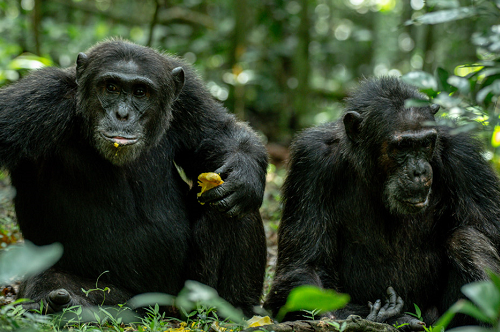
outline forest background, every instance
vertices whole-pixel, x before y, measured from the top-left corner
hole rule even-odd
[[[276,253],[276,231],[280,216],[280,187],[283,181],[289,145],[295,134],[302,129],[338,119],[344,110],[343,98],[365,77],[386,75],[401,76],[407,81],[414,84],[442,107],[439,113],[445,123],[456,120],[457,131],[474,131],[485,144],[484,156],[499,173],[499,0],[240,0],[1,0],[0,5],[0,87],[13,82],[35,69],[45,66],[68,67],[74,65],[78,53],[107,38],[119,36],[139,44],[180,56],[196,68],[212,95],[240,119],[246,121],[259,133],[270,154],[270,164],[264,203],[261,210],[267,230],[271,269]],[[11,204],[12,192],[8,185],[8,175],[0,179],[0,250],[20,239]]]

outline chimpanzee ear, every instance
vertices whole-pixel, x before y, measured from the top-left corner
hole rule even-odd
[[[77,64],[76,69],[76,74],[77,84],[79,79],[82,75],[83,71],[86,66],[88,58],[88,56],[84,53],[80,52],[78,55],[76,63]]]
[[[358,141],[359,135],[359,129],[362,118],[360,114],[354,111],[348,111],[344,116],[343,121],[345,128],[346,133],[350,140],[354,141],[354,142]]]
[[[439,110],[440,109],[440,105],[436,104],[433,104],[429,107],[431,108],[432,114],[436,114]]]
[[[185,76],[184,71],[182,67],[177,67],[172,70],[172,73],[175,85],[175,95],[174,99],[177,99],[184,85],[185,81]]]

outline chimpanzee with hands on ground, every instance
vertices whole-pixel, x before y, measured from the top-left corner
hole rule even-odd
[[[297,137],[292,145],[289,171],[283,189],[284,210],[278,233],[278,254],[276,275],[264,306],[276,315],[292,288],[302,285],[313,285],[349,294],[352,300],[345,308],[327,314],[336,319],[343,319],[352,314],[363,316],[370,320],[395,324],[408,324],[407,329],[421,330],[424,324],[430,325],[454,303],[463,296],[460,289],[465,284],[487,278],[486,269],[499,274],[499,180],[483,158],[481,145],[467,133],[454,133],[451,128],[434,124],[438,106],[405,107],[405,100],[413,98],[424,99],[416,89],[393,77],[384,77],[364,81],[348,100],[346,112],[338,121],[306,130]],[[451,326],[475,323],[472,318],[457,314]],[[422,310],[423,322],[403,312],[415,312],[414,303]],[[301,314],[289,314],[288,319],[295,319]]]

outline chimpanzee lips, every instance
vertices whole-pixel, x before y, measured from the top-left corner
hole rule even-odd
[[[138,137],[115,134],[101,133],[104,139],[105,139],[113,143],[116,147],[121,146],[131,145],[137,143],[139,139]]]
[[[420,199],[412,199],[403,201],[408,205],[417,208],[423,208],[427,206],[428,204],[428,198],[427,196],[424,200]]]

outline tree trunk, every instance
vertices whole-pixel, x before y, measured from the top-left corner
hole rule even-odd
[[[293,114],[291,115],[289,127],[293,130],[299,130],[301,125],[300,122],[303,115],[307,114],[309,104],[311,103],[309,100],[309,81],[310,75],[309,52],[310,36],[309,29],[311,25],[309,17],[309,0],[301,0],[300,3],[302,8],[300,12],[300,23],[297,35],[297,46],[293,61],[293,71],[295,78],[297,81],[297,88],[293,91],[294,97],[294,107]]]

